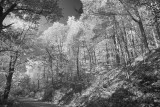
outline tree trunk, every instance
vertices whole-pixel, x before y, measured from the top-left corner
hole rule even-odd
[[[92,60],[91,56],[92,58],[91,51],[86,45],[87,52],[88,50],[89,62],[89,71],[93,70],[92,69]]]
[[[115,15],[113,16],[114,24],[114,31],[113,38],[112,38],[114,43],[115,53],[116,66],[119,66],[120,64],[120,59],[118,46],[118,42],[117,38],[118,40],[117,33],[118,35],[117,31],[118,27],[118,23],[116,19]]]
[[[2,101],[6,102],[8,99],[9,94],[10,92],[12,80],[13,74],[15,69],[15,65],[18,57],[18,51],[16,51],[14,58],[11,54],[10,57],[9,68],[8,75],[6,77],[6,84],[3,95]]]
[[[146,50],[147,48],[147,51],[151,51],[150,50],[148,46],[147,38],[143,25],[142,21],[140,21],[142,20],[138,21],[138,23],[141,33],[143,43],[145,47]]]
[[[136,52],[135,39],[135,34],[134,36],[132,32],[131,36],[132,48],[133,46],[134,52],[134,57],[137,57],[138,56]],[[130,30],[132,31],[132,29]]]
[[[130,64],[130,61],[131,61],[131,57],[130,57],[130,54],[128,49],[128,39],[127,39],[126,29],[123,22],[123,34],[124,34],[124,36],[122,35],[122,39],[124,44],[124,47],[128,57],[128,61],[127,62]],[[126,36],[124,37],[124,36]],[[126,38],[126,39],[125,39]]]
[[[0,33],[3,28],[3,8],[4,7],[0,6]]]
[[[155,19],[154,17],[155,21],[155,25],[158,37],[159,41],[160,39],[160,32],[158,20],[158,16],[156,15],[159,14],[155,12]]]
[[[9,72],[6,78],[6,84],[5,89],[3,95],[3,100],[5,103],[8,99],[9,94],[11,87],[12,79],[14,71],[14,66],[13,65],[12,58],[11,56],[9,67]]]
[[[40,83],[39,78],[37,82],[38,87],[37,88],[37,92],[40,88]]]
[[[52,74],[51,80],[53,86],[53,71],[52,62],[52,58],[51,53],[50,53],[48,48],[46,48],[46,52],[48,53],[48,57],[49,59],[48,60],[50,68],[51,76]]]
[[[155,33],[153,28],[152,33],[153,31],[153,37],[155,44],[156,48],[160,47],[159,46]]]
[[[80,76],[79,65],[79,45],[77,48],[77,60],[76,60],[77,72],[78,80],[80,80]]]

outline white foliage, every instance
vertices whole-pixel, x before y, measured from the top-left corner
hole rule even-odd
[[[67,38],[66,44],[67,42],[67,44],[71,44],[75,41],[72,39],[76,38],[80,38],[79,37],[77,37],[81,35],[77,35],[79,31],[83,28],[83,23],[82,22],[78,20],[76,22],[75,17],[69,17],[67,23],[67,24],[69,27]]]
[[[27,30],[30,26],[32,27],[36,26],[34,24],[30,22],[31,23],[27,22],[26,22],[18,18],[13,18],[15,19],[10,19],[10,23],[13,23],[12,27],[13,25],[13,28],[18,29],[23,29]]]
[[[26,65],[27,72],[24,73],[28,75],[29,75],[33,81],[40,77],[40,76],[42,72],[42,67],[43,69],[42,62],[40,61],[34,61],[30,60],[28,63],[27,67]]]
[[[65,37],[65,32],[67,28],[68,27],[63,24],[58,22],[55,22],[53,25],[46,30],[44,32],[39,38],[42,42],[50,46],[59,44],[62,40],[63,42]]]

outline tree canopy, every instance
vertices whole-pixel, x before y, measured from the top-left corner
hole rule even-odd
[[[1,0],[0,3],[0,23],[1,29],[5,28],[6,27],[10,25],[8,25],[4,26],[3,23],[4,19],[9,15],[14,15],[26,21],[38,22],[38,21],[42,15],[43,16],[47,18],[46,19],[53,22],[59,20],[62,16],[62,10],[59,6],[58,4],[58,0]]]

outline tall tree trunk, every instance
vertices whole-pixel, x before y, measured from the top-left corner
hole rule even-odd
[[[77,48],[77,57],[76,62],[77,72],[78,80],[80,80],[80,76],[79,63],[79,45]]]
[[[3,95],[3,99],[2,99],[5,103],[8,99],[8,97],[10,92],[12,80],[13,75],[15,68],[15,64],[17,60],[18,54],[18,52],[15,53],[15,58],[13,58],[12,54],[10,57],[9,68],[8,75],[6,77],[6,84]]]
[[[130,60],[131,60],[130,54],[128,49],[128,40],[127,40],[127,33],[126,33],[126,28],[125,29],[124,22],[123,22],[123,34],[124,34],[124,36],[122,35],[121,37],[122,37],[122,39],[124,44],[125,50],[126,51],[128,58],[128,61],[127,61],[130,64]],[[125,37],[124,37],[125,36]],[[126,38],[126,39],[125,39]]]
[[[8,98],[10,92],[12,79],[13,74],[14,70],[14,68],[9,68],[9,72],[7,78],[6,84],[3,96],[3,100],[5,103],[8,99]]]
[[[154,17],[156,30],[157,32],[158,38],[160,41],[160,32],[158,20],[158,14],[155,10],[154,14],[155,12],[155,19]]]
[[[91,49],[89,49],[89,46],[88,48],[86,44],[86,48],[88,52],[89,60],[89,71],[93,70],[92,69],[92,58],[90,57],[92,57],[91,53]]]
[[[160,47],[159,46],[155,33],[153,28],[152,33],[153,31],[153,37],[155,44],[156,48]]]
[[[47,50],[49,61],[48,59],[49,63],[50,69],[52,77],[51,78],[52,86],[53,84],[53,71],[52,62],[52,58],[51,53],[50,53],[48,48],[46,48],[46,52]]]
[[[37,85],[37,92],[40,88],[40,82],[38,78]]]
[[[148,46],[147,38],[144,28],[142,21],[140,21],[142,20],[138,21],[138,23],[141,33],[143,44],[144,42],[145,49],[147,49],[147,51],[151,51],[150,50]]]
[[[118,40],[117,33],[118,35],[117,31],[118,27],[118,23],[116,19],[115,15],[113,16],[114,24],[114,31],[113,38],[112,38],[114,43],[115,53],[116,53],[115,56],[116,62],[116,66],[119,66],[120,64],[120,59],[118,46],[118,42],[117,38]]]
[[[133,46],[134,52],[134,57],[137,57],[138,56],[136,51],[135,40],[135,36],[132,31],[132,29],[130,29],[132,33],[131,36],[132,48]]]

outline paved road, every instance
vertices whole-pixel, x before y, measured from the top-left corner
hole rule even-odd
[[[58,107],[58,106],[44,102],[42,102],[32,98],[19,98],[18,102],[15,106],[14,104],[14,107]]]

